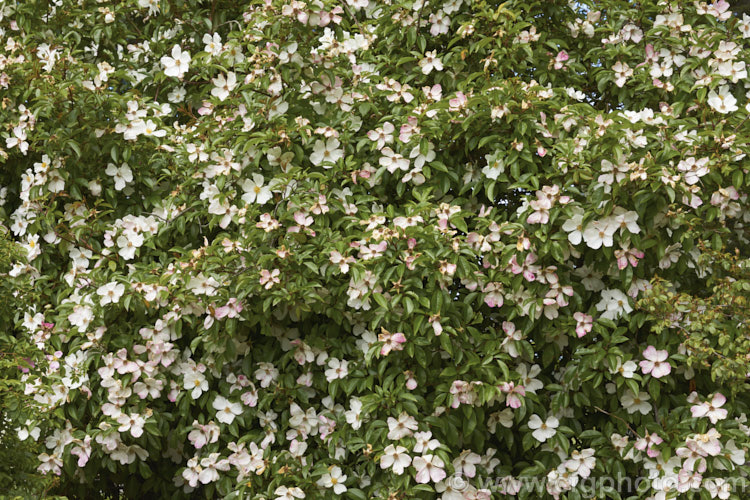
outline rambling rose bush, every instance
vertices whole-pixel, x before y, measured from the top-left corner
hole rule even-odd
[[[668,294],[706,298],[709,287],[732,280],[731,267],[715,270],[705,253],[724,252],[746,263],[748,252],[748,73],[750,16],[732,12],[728,2],[482,1],[267,0],[263,2],[176,0],[29,0],[0,6],[3,165],[0,216],[25,255],[15,258],[3,281],[14,286],[14,337],[35,345],[28,364],[13,373],[30,402],[9,408],[19,438],[39,443],[38,472],[58,477],[52,492],[80,498],[395,498],[744,498],[749,438],[747,369],[731,378],[712,376],[712,363],[726,354],[720,339],[699,353],[707,328],[692,326],[697,310],[669,310]],[[731,321],[748,321],[739,304],[733,304]]]

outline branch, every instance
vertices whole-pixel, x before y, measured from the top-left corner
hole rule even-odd
[[[623,422],[630,431],[634,434],[640,439],[641,437],[630,425],[627,421],[617,415],[611,413],[597,406],[594,406],[595,409],[609,416],[617,419]]]
[[[415,37],[415,40],[411,47],[410,52],[413,51],[416,45],[420,27],[421,23],[421,17],[425,6],[427,2],[427,0],[422,0],[422,4],[418,13],[416,20],[417,37]]]
[[[363,29],[355,15],[352,13],[348,7],[346,0],[344,0],[342,3],[344,9],[347,13],[352,19],[354,21],[363,37],[365,36],[365,33]]]

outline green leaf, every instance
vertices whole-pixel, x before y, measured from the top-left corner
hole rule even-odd
[[[439,338],[440,338],[440,343],[443,350],[452,356],[453,354],[453,345],[450,338],[448,334],[444,332]]]
[[[353,499],[358,500],[367,500],[367,497],[363,491],[359,489],[355,488],[348,488],[346,492],[346,496]]]

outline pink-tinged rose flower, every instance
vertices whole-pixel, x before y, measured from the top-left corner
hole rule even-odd
[[[617,260],[618,269],[622,270],[626,268],[630,264],[633,268],[637,267],[639,259],[641,259],[644,257],[644,253],[637,249],[630,249],[622,248],[624,249],[615,250],[614,254]]]
[[[667,375],[671,372],[671,366],[667,359],[669,355],[667,350],[658,350],[653,346],[650,345],[644,350],[643,355],[646,359],[640,362],[639,364],[644,374],[650,374],[655,378],[660,378]]]
[[[564,62],[569,60],[569,56],[566,51],[562,50],[556,56],[552,64],[554,69],[558,70],[564,68]]]
[[[380,352],[381,355],[388,355],[392,351],[398,351],[403,350],[403,345],[401,345],[407,341],[403,333],[391,333],[384,329],[380,329],[383,331],[378,336],[378,340],[384,343]]]
[[[512,408],[516,409],[521,407],[522,403],[520,396],[525,396],[525,390],[524,386],[520,385],[516,386],[513,382],[502,382],[499,387],[502,392],[506,393],[506,405]]]
[[[446,473],[444,469],[444,462],[438,457],[435,455],[429,454],[413,458],[413,465],[417,472],[416,477],[416,482],[424,484],[431,481],[436,483],[442,480],[446,477]]]
[[[410,371],[406,371],[405,374],[406,379],[405,384],[406,388],[409,390],[415,390],[418,385],[417,381],[414,377],[414,373]]]
[[[455,98],[449,100],[449,111],[457,111],[461,109],[466,106],[468,100],[465,94],[459,91],[456,94]]]
[[[494,283],[489,283],[484,287],[483,291],[486,295],[485,296],[484,301],[486,305],[492,308],[497,307],[502,307],[504,300],[502,287],[502,283],[496,283],[492,282]]]
[[[584,313],[580,312],[576,312],[573,316],[577,323],[575,331],[578,337],[580,338],[584,336],[592,330],[593,322],[593,317]]]
[[[720,420],[726,419],[728,414],[728,410],[721,408],[726,403],[726,397],[720,393],[715,393],[711,400],[691,407],[691,411],[693,418],[698,418],[705,417],[709,418],[712,424],[716,424]]]
[[[642,437],[635,441],[634,447],[641,451],[646,451],[648,456],[652,458],[657,457],[662,453],[654,447],[659,444],[663,443],[663,439],[655,433]]]
[[[214,315],[217,319],[230,318],[236,318],[243,309],[243,304],[235,298],[230,298],[226,305],[220,307],[216,309]]]
[[[280,269],[274,269],[273,271],[269,271],[266,269],[262,269],[260,279],[260,284],[265,286],[263,287],[267,290],[271,288],[276,284],[280,283],[279,274],[280,276]]]
[[[201,107],[197,111],[200,116],[210,115],[213,111],[213,104],[207,101],[204,101]]]

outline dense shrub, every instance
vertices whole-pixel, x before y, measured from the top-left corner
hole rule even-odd
[[[28,362],[7,374],[21,391],[6,411],[26,443],[38,439],[38,473],[57,477],[51,491],[73,497],[310,498],[594,498],[743,498],[748,440],[747,329],[748,189],[748,44],[750,17],[732,13],[727,3],[591,1],[316,1],[30,0],[0,7],[4,52],[0,59],[4,149],[0,216],[25,255],[13,258],[4,281],[13,310],[8,342],[29,343]]]

